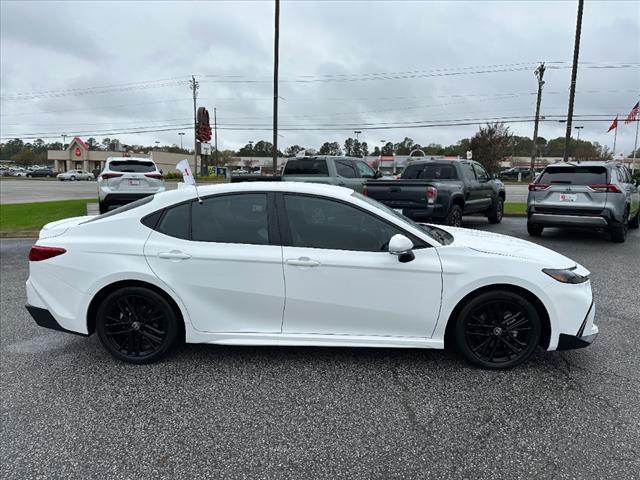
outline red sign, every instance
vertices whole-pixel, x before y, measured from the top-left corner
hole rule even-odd
[[[76,147],[75,151],[75,155],[76,157],[80,157],[81,155],[81,149],[78,147]]]

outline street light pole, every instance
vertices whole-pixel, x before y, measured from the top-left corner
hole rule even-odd
[[[579,163],[579,159],[577,157],[577,152],[579,147],[580,135],[580,130],[584,128],[584,126],[576,126],[573,128],[577,130],[576,149],[576,151],[574,151],[574,156],[577,160],[578,164]]]
[[[273,89],[273,151],[272,164],[273,174],[275,177],[277,170],[277,166],[278,150],[277,146],[278,142],[278,85],[279,55],[279,28],[280,6],[280,0],[275,0],[275,17],[274,40],[274,66]]]
[[[186,134],[183,132],[179,132],[178,134],[180,137],[180,145],[181,151],[183,148],[183,136]]]

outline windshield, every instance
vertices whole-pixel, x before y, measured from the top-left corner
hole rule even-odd
[[[156,172],[155,163],[147,161],[121,160],[117,161],[113,161],[108,164],[108,168],[113,171],[119,172],[138,173]]]
[[[353,192],[352,196],[364,201],[370,205],[375,207],[409,224],[415,228],[426,233],[430,237],[437,242],[446,245],[453,241],[453,237],[451,235],[451,241],[447,242],[442,241],[438,233],[434,233],[434,230],[439,230],[443,232],[441,229],[418,223],[396,211],[388,207],[382,203],[356,192]]]

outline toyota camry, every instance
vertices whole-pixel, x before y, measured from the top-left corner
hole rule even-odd
[[[39,326],[87,336],[96,333],[106,350],[120,360],[135,363],[152,362],[166,355],[177,342],[235,345],[291,345],[457,349],[468,361],[485,368],[510,368],[524,361],[538,348],[550,351],[588,346],[598,334],[588,270],[568,258],[536,244],[503,235],[458,228],[418,224],[375,201],[346,188],[315,184],[280,182],[251,182],[180,189],[153,195],[99,216],[70,218],[45,225],[30,252],[26,307]]]

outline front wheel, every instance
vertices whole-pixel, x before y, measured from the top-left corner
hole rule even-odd
[[[450,210],[445,219],[444,223],[449,226],[460,227],[462,226],[462,209],[457,205],[452,205]]]
[[[71,181],[75,181],[76,179],[76,177],[75,176],[71,176],[70,179]]]
[[[126,362],[140,364],[153,362],[164,356],[176,342],[178,331],[178,320],[173,310],[165,298],[155,292],[143,287],[125,287],[109,294],[99,306],[96,317],[96,331],[101,342],[107,351],[116,358]]]
[[[497,290],[481,294],[469,301],[459,314],[455,327],[455,339],[459,350],[469,362],[490,369],[505,369],[513,367],[525,361],[533,353],[539,342],[541,334],[541,319],[536,309],[527,299],[518,294],[509,291]]]
[[[490,208],[487,214],[488,219],[490,223],[495,224],[500,223],[503,217],[504,209],[504,199],[499,196]]]

